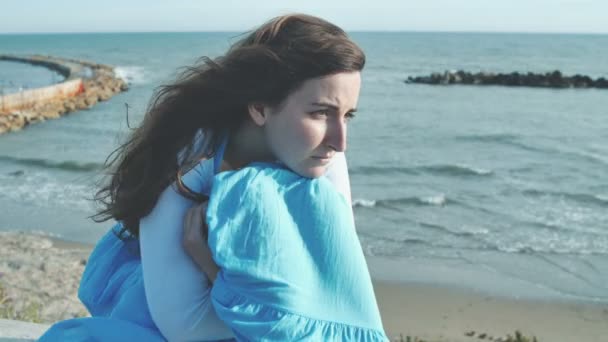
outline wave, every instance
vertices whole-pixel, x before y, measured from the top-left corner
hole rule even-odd
[[[546,197],[544,196],[557,197],[562,198],[585,204],[593,204],[608,207],[608,195],[604,195],[583,193],[556,192],[554,191],[544,191],[533,189],[529,189],[522,192],[525,196],[536,197]]]
[[[358,167],[354,167],[349,169],[349,173],[352,175],[379,175],[398,174],[402,174],[415,175],[420,174],[414,168],[402,167],[394,167],[386,166],[388,167],[372,166],[362,166]]]
[[[354,199],[352,205],[354,207],[364,207],[368,208],[375,207],[377,202],[376,200],[356,199]]]
[[[358,231],[358,236],[364,239],[372,239],[376,241],[382,241],[392,243],[398,242],[396,243],[414,244],[427,245],[430,243],[427,241],[422,239],[410,238],[400,239],[396,239],[384,236],[380,236],[373,234],[368,233],[364,231]]]
[[[80,210],[84,212],[91,213],[95,211],[95,203],[89,199],[93,197],[95,190],[95,186],[91,184],[82,184],[70,182],[64,182],[44,174],[35,172],[26,174],[19,178],[19,181],[14,181],[11,176],[0,175],[0,198],[7,199],[16,203],[20,203],[24,205],[32,205],[43,207],[53,207],[62,210]]]
[[[74,161],[56,161],[44,159],[32,158],[18,158],[10,156],[0,156],[0,161],[4,161],[24,166],[31,166],[48,169],[56,169],[75,172],[84,172],[97,171],[103,169],[103,164],[99,163],[85,163]]]
[[[429,173],[441,175],[456,176],[485,176],[492,175],[494,171],[485,169],[477,168],[471,166],[458,164],[456,165],[441,165],[420,167],[420,169],[424,171]]]
[[[143,84],[147,83],[146,73],[144,68],[140,66],[118,66],[114,68],[115,74],[129,84]]]
[[[446,233],[453,236],[468,238],[488,235],[489,230],[482,228],[465,230],[454,230],[442,225],[423,222],[418,223],[423,229],[431,229],[442,233]],[[460,227],[462,229],[465,227]]]
[[[529,145],[521,141],[522,137],[517,135],[511,134],[479,134],[475,135],[470,135],[458,136],[454,137],[454,140],[468,142],[494,143],[516,147],[527,151],[543,153],[554,153],[559,151],[551,149]]]
[[[359,199],[354,199],[352,205],[354,207],[362,207],[366,208],[383,207],[393,208],[397,205],[422,206],[443,206],[449,203],[457,203],[456,201],[447,199],[444,193],[432,196],[424,197],[409,197],[389,199],[373,200],[361,198]]]
[[[511,143],[519,139],[519,136],[512,134],[508,134],[499,133],[495,134],[487,134],[467,135],[457,136],[453,139],[460,141],[473,142],[485,142],[483,143],[492,142],[507,143]]]
[[[420,239],[416,238],[393,238],[385,236],[378,236],[362,232],[357,232],[362,238],[362,243],[373,251],[374,255],[381,256],[399,256],[403,252],[412,251],[405,247],[421,246],[428,250],[452,250],[457,252],[461,251],[482,252],[495,252],[508,254],[543,255],[608,255],[608,247],[600,244],[595,246],[590,246],[584,247],[576,243],[569,245],[556,246],[552,245],[532,245],[525,242],[515,242],[509,243],[494,241],[487,241],[483,237],[483,232],[476,233],[472,232],[458,232],[450,230],[445,227],[436,225],[422,224],[426,230],[432,228],[451,235],[451,239],[460,238],[471,240],[469,246],[460,244],[455,245],[443,239],[441,241]],[[434,255],[441,255],[442,253],[434,253]]]
[[[529,254],[534,255],[545,254],[562,255],[608,255],[608,248],[601,248],[601,247],[590,249],[592,250],[582,248],[578,245],[574,245],[569,248],[565,246],[561,248],[553,246],[533,246],[520,243],[516,243],[511,245],[498,245],[486,247],[486,250],[490,250],[513,254]]]
[[[521,141],[521,136],[510,134],[480,134],[476,135],[466,135],[454,137],[454,140],[468,142],[491,143],[496,143],[515,147],[527,151],[540,153],[557,155],[563,157],[571,157],[584,160],[590,162],[604,165],[608,165],[608,158],[607,160],[601,150],[597,152],[593,151],[578,151],[574,150],[570,151],[546,146],[534,146]]]
[[[427,174],[431,174],[443,176],[455,176],[459,177],[474,176],[489,176],[493,174],[492,170],[483,169],[463,164],[446,164],[442,165],[434,165],[410,167],[390,167],[364,166],[351,168],[350,173],[354,175],[377,175],[400,174],[414,175]]]

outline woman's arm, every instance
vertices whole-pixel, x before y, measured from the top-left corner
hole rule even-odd
[[[219,270],[211,255],[211,252],[207,244],[207,226],[203,219],[205,217],[208,202],[189,208],[184,223],[184,229],[183,246],[187,253],[202,272],[207,275],[208,279],[213,283]],[[330,181],[336,188],[346,199],[349,204],[351,204],[351,196],[349,176],[346,160],[344,153],[337,153],[332,163],[328,168],[326,175]]]
[[[153,211],[140,221],[140,242],[143,274],[146,296],[152,318],[163,335],[170,341],[182,341],[224,339],[233,337],[232,333],[217,317],[210,301],[210,282],[185,252],[182,243],[184,218],[188,210],[194,203],[181,195],[172,187],[168,187],[161,195]],[[183,179],[191,189],[199,191],[204,187],[204,182],[209,181],[208,172],[197,167],[185,175]]]

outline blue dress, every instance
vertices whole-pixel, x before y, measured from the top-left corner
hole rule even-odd
[[[209,231],[208,243],[220,270],[211,292],[212,302],[219,318],[231,328],[238,340],[291,341],[298,340],[321,341],[386,341],[368,269],[355,229],[348,202],[325,177],[313,179],[302,177],[276,164],[255,163],[239,171],[223,172],[215,176],[207,212]]]
[[[152,320],[145,297],[138,240],[132,238],[124,240],[117,238],[122,225],[117,224],[99,241],[90,256],[80,282],[78,297],[88,310],[92,317],[79,318],[62,321],[54,324],[38,341],[165,341]]]
[[[217,315],[233,332],[237,340],[289,341],[294,340],[323,341],[386,341],[366,263],[357,237],[348,203],[325,177],[314,179],[304,178],[276,164],[257,163],[239,171],[223,172],[215,176],[208,207],[209,245],[221,270],[211,291],[211,299]],[[138,241],[134,239],[120,240],[117,235],[121,225],[117,225],[98,242],[90,257],[81,281],[78,295],[93,317],[66,320],[55,324],[41,337],[40,341],[137,341],[165,341],[152,320],[145,297]]]

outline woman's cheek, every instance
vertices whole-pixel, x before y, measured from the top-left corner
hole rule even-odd
[[[298,134],[301,140],[307,145],[308,149],[316,148],[323,140],[324,133],[326,130],[326,122],[323,120],[313,120],[308,120],[302,123],[299,130]]]

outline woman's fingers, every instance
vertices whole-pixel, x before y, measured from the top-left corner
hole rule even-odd
[[[207,241],[208,235],[208,227],[205,219],[208,205],[207,201],[196,207],[197,208],[196,213],[192,215],[196,215],[200,223],[199,228],[200,226],[200,233],[206,242]]]
[[[184,221],[183,246],[187,253],[202,271],[207,274],[208,278],[213,282],[219,269],[212,257],[211,252],[207,244],[208,231],[206,223],[204,219],[206,215],[207,205],[207,201],[189,209],[185,214]]]
[[[197,222],[194,207],[187,211],[184,220],[183,243],[184,247],[189,248],[196,245],[201,239],[200,235],[199,237],[197,226],[198,228],[200,226],[200,222]]]
[[[184,220],[184,227],[183,240],[184,246],[189,246],[194,247],[199,246],[202,244],[206,244],[207,236],[206,222],[203,219],[206,212],[207,203],[203,203],[190,208],[186,213]]]

